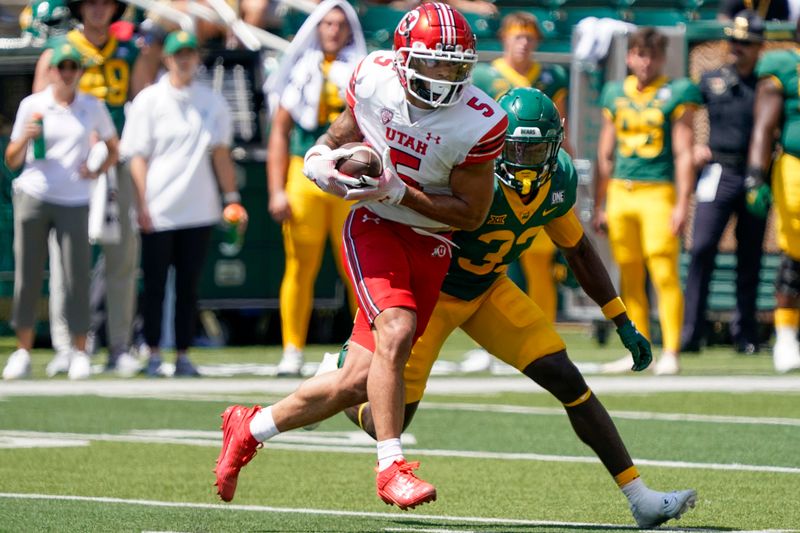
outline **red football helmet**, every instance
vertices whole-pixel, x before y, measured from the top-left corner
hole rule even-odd
[[[394,36],[395,64],[401,83],[408,92],[421,101],[434,107],[455,105],[462,98],[464,88],[471,82],[471,71],[477,61],[476,40],[469,24],[463,15],[449,5],[440,3],[424,3],[404,16],[396,28]]]

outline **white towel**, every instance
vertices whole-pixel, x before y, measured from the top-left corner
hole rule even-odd
[[[94,244],[119,244],[121,236],[121,230],[119,208],[117,200],[118,190],[115,167],[110,167],[107,172],[102,174],[95,180],[90,201],[88,224],[88,233],[89,241]]]
[[[586,17],[577,24],[577,29],[579,33],[579,39],[574,50],[575,61],[596,65],[607,56],[613,36],[618,33],[629,33],[635,31],[635,25],[619,20],[607,18]]]
[[[323,58],[323,54],[320,48],[317,28],[320,21],[331,9],[340,8],[345,14],[351,29],[352,39],[339,53],[329,72],[329,80],[338,87],[343,98],[350,77],[355,66],[367,53],[365,41],[357,14],[353,7],[344,0],[325,0],[311,13],[298,31],[291,44],[282,58],[278,68],[267,80],[264,86],[270,105],[270,113],[273,113],[278,103],[290,112],[294,121],[306,130],[312,130],[319,126],[319,107],[323,81],[323,76],[320,68]]]

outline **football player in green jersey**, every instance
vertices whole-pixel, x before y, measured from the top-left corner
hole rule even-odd
[[[473,72],[473,83],[495,99],[514,87],[534,87],[540,90],[554,102],[567,126],[567,110],[568,76],[563,66],[554,64],[546,65],[535,60],[534,54],[542,38],[541,27],[536,17],[531,13],[521,11],[510,13],[503,17],[498,34],[502,43],[502,56],[489,63],[478,63]],[[527,293],[543,311],[548,320],[555,321],[557,309],[557,289],[554,273],[556,247],[546,233],[542,232],[525,253],[520,256],[519,264],[527,282]],[[491,357],[485,352],[474,352],[465,364],[480,367],[491,363]],[[563,146],[567,152],[573,153],[566,143],[566,131]]]
[[[680,515],[695,503],[696,493],[691,490],[663,493],[645,487],[608,413],[567,356],[565,344],[539,308],[506,275],[507,266],[521,255],[543,229],[560,248],[586,293],[602,307],[603,314],[614,322],[623,344],[633,353],[633,370],[645,370],[652,359],[650,345],[630,321],[600,259],[584,232],[573,210],[578,178],[570,157],[560,148],[563,137],[562,121],[552,101],[535,88],[513,88],[498,101],[510,117],[503,156],[496,162],[495,197],[486,220],[478,230],[456,232],[453,239],[457,247],[432,317],[422,337],[416,342],[405,370],[406,398],[406,428],[416,412],[432,367],[445,340],[459,327],[483,347],[549,391],[563,404],[577,436],[593,449],[629,500],[635,520],[640,527],[653,527]],[[374,437],[373,419],[368,402],[346,410],[348,416]],[[362,348],[353,346],[345,361]]]
[[[776,340],[773,350],[773,361],[776,371],[783,373],[800,368],[800,344],[797,339],[800,325],[800,74],[800,50],[795,48],[764,53],[755,68],[759,79],[756,89],[756,101],[754,109],[754,125],[750,145],[745,186],[748,190],[746,197],[749,211],[765,218],[773,195],[775,199],[777,240],[783,257],[776,280],[776,307],[774,317]],[[781,131],[778,154],[772,166],[771,186],[766,181],[774,149],[774,133],[777,129]],[[796,29],[796,40],[800,41],[800,20]]]
[[[662,354],[654,369],[656,374],[676,374],[679,370],[678,357],[683,310],[683,298],[678,269],[680,238],[687,220],[689,204],[695,178],[692,158],[693,140],[693,109],[703,101],[699,89],[687,79],[668,80],[663,74],[666,58],[666,37],[652,28],[641,28],[629,38],[627,62],[632,74],[620,82],[610,82],[604,87],[601,100],[604,116],[598,144],[598,181],[596,186],[594,227],[599,232],[608,232],[611,251],[621,273],[621,292],[633,320],[649,339],[649,305],[645,285],[646,270],[658,294],[658,304],[663,343]]]

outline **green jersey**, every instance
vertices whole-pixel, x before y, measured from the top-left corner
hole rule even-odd
[[[784,151],[800,158],[800,53],[797,49],[769,51],[761,57],[756,67],[756,73],[759,78],[771,77],[781,88],[784,99],[782,131],[780,141]]]
[[[614,122],[616,133],[616,145],[613,178],[646,181],[674,181],[674,166],[672,148],[672,123],[681,117],[688,106],[698,106],[702,104],[702,96],[698,87],[687,79],[668,80],[661,76],[641,91],[637,90],[637,78],[629,75],[624,81],[610,82],[604,87],[601,97],[603,112]]]
[[[484,293],[532,243],[544,225],[568,213],[576,202],[577,174],[570,158],[565,151],[561,149],[558,159],[558,167],[551,179],[540,190],[532,202],[524,204],[517,193],[504,185],[496,177],[494,198],[486,219],[481,227],[473,231],[456,231],[452,239],[458,247],[454,249],[454,256],[442,287],[443,293],[468,301]]]
[[[79,84],[79,91],[92,95],[105,102],[119,135],[121,134],[125,121],[124,106],[129,99],[129,94],[132,68],[140,51],[133,42],[120,42],[114,36],[110,36],[107,42],[101,49],[96,48],[79,30],[73,30],[65,35],[57,37],[48,42],[48,48],[54,48],[67,41],[77,49],[83,58],[83,64],[84,72],[81,77]]]
[[[476,64],[473,74],[473,84],[495,99],[499,98],[503,94],[512,88],[521,87],[533,87],[538,89],[555,101],[567,96],[568,78],[566,70],[561,65],[543,65],[539,63],[534,63],[528,73],[524,75],[520,74],[507,64],[501,57],[489,64],[483,63]]]

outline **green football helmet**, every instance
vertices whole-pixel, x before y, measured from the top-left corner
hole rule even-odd
[[[20,25],[23,32],[31,34],[34,39],[43,42],[52,37],[64,34],[72,28],[71,15],[65,0],[32,0],[20,15]]]
[[[496,162],[496,173],[501,181],[522,195],[535,194],[551,177],[557,168],[559,151],[564,137],[564,129],[561,117],[552,100],[539,90],[534,88],[513,88],[498,99],[499,105],[506,111],[509,123],[502,155]]]

